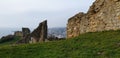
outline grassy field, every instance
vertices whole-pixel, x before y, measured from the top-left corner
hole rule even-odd
[[[89,33],[83,34],[78,37],[65,40],[49,42],[43,43],[31,44],[15,45],[5,45],[0,47],[0,58],[120,58],[120,30],[116,31],[107,31],[101,32]]]

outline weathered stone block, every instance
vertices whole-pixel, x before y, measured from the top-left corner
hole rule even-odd
[[[31,42],[35,43],[38,42],[44,42],[45,40],[46,39],[47,39],[48,26],[47,25],[47,20],[46,20],[42,22],[41,22],[37,28],[31,33]]]

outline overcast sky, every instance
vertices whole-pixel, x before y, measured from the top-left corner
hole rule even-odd
[[[4,27],[17,28],[15,27],[19,28],[24,27],[34,28],[38,26],[38,24],[44,20],[48,20],[48,26],[51,27],[65,27],[67,23],[68,18],[69,18],[76,14],[80,12],[87,12],[87,11],[90,6],[94,1],[95,0],[0,0],[0,26],[1,28]]]

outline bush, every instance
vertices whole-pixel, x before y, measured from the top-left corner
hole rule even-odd
[[[13,40],[14,38],[14,36],[12,35],[7,35],[9,36],[4,36],[0,39],[0,43],[1,43]]]

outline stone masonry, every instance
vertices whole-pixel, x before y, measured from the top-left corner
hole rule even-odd
[[[40,42],[44,42],[45,40],[46,38],[47,40],[47,30],[48,32],[47,20],[46,20],[42,22],[41,22],[37,28],[31,33],[31,42],[33,43]]]
[[[90,8],[87,13],[83,13],[81,12],[72,17],[68,20],[67,29],[67,38],[75,37],[80,35],[81,34],[89,32],[105,31],[106,30],[116,30],[120,29],[120,0],[96,0]]]
[[[30,43],[44,42],[45,42],[46,38],[47,40],[47,36],[48,32],[47,34],[48,30],[47,21],[46,19],[45,21],[41,22],[37,28],[32,32],[31,33],[29,28],[22,28],[22,35],[23,33],[22,39],[15,43],[17,44]]]
[[[28,28],[22,28],[22,35],[23,35],[20,40],[16,42],[16,44],[29,43],[31,37],[30,36],[30,29]]]

